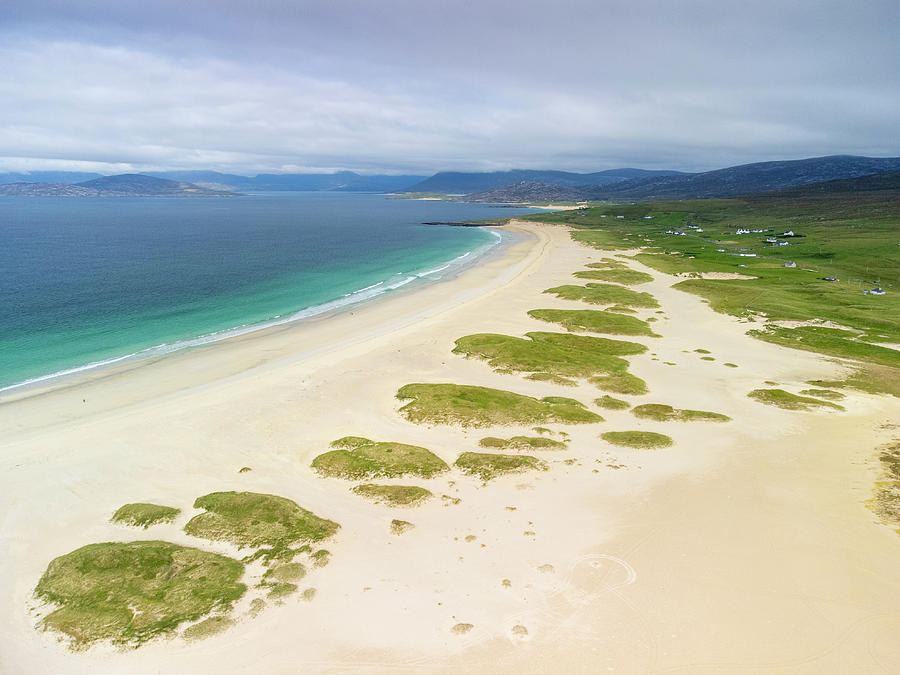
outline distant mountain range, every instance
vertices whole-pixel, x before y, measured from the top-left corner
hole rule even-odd
[[[699,173],[687,173],[626,168],[584,174],[560,171],[518,170],[482,173],[441,172],[425,179],[421,176],[360,175],[349,171],[326,174],[261,174],[251,177],[208,171],[190,171],[104,176],[83,173],[41,172],[26,174],[0,174],[0,195],[103,196],[226,196],[239,192],[278,191],[345,191],[461,194],[466,201],[509,202],[606,200],[619,201],[640,201],[726,197],[786,189],[837,180],[900,172],[900,158],[874,158],[843,155],[748,164]]]
[[[392,192],[401,190],[427,177],[419,175],[362,175],[347,171],[324,174],[260,174],[252,177],[209,171],[171,171],[167,172],[149,172],[141,175],[179,182],[189,183],[205,188],[220,191],[251,192],[270,191],[325,191]],[[16,183],[39,183],[81,185],[94,179],[105,178],[101,174],[74,172],[33,172],[29,173],[10,173],[0,174],[0,185]]]
[[[575,186],[568,199],[574,201],[585,200],[646,201],[666,199],[689,199],[726,197],[777,190],[834,180],[900,171],[900,158],[874,158],[850,156],[828,156],[800,160],[754,163],[694,174],[675,174],[633,178],[605,184],[584,184]],[[467,195],[466,200],[497,202],[538,201],[560,199],[558,185],[544,180],[543,185],[529,184],[527,190],[529,197],[522,199],[522,183],[517,183]]]
[[[570,187],[607,185],[631,179],[676,175],[681,172],[664,170],[659,171],[625,168],[584,174],[560,171],[522,170],[480,173],[440,172],[416,184],[404,188],[402,192],[426,192],[450,194],[468,194],[523,183],[538,183]]]
[[[0,195],[13,196],[54,196],[77,197],[223,197],[236,196],[233,192],[219,191],[189,183],[136,174],[123,174],[121,175],[101,177],[75,184],[61,183],[29,183],[23,182],[0,184]]]

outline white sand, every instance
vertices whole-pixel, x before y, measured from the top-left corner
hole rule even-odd
[[[1,510],[0,671],[7,673],[267,673],[434,670],[458,672],[708,672],[751,673],[896,672],[900,657],[900,537],[864,507],[878,473],[873,449],[897,432],[883,426],[899,417],[897,400],[854,393],[843,402],[848,412],[798,413],[767,407],[745,397],[767,379],[797,392],[808,378],[833,376],[840,368],[819,357],[745,337],[746,324],[712,312],[699,299],[669,288],[676,279],[639,266],[657,279],[641,287],[658,297],[666,314],[643,310],[663,339],[642,338],[651,352],[631,359],[633,372],[648,381],[652,393],[633,400],[722,412],[735,418],[728,424],[675,424],[636,420],[628,411],[603,411],[605,424],[551,427],[572,434],[571,451],[542,453],[551,471],[497,479],[486,486],[454,471],[438,479],[399,482],[426,486],[439,497],[418,509],[400,510],[375,505],[349,492],[352,483],[316,477],[308,465],[332,440],[350,434],[424,445],[451,462],[484,436],[529,433],[525,428],[464,429],[410,424],[397,413],[396,389],[409,382],[452,382],[493,386],[533,395],[569,395],[588,403],[601,393],[589,385],[567,388],[494,373],[485,363],[451,355],[453,339],[472,332],[522,333],[556,327],[527,317],[527,309],[584,307],[540,292],[573,279],[570,273],[609,254],[572,244],[565,228],[516,225],[530,236],[501,256],[445,283],[375,302],[327,320],[266,331],[126,368],[97,373],[58,390],[0,405]],[[229,549],[182,534],[196,496],[219,490],[250,490],[284,495],[343,526],[328,548],[334,560],[303,580],[318,593],[310,603],[294,595],[206,641],[161,640],[129,652],[100,647],[72,654],[50,634],[34,631],[30,594],[50,559],[91,542],[159,538],[228,553]],[[147,500],[184,509],[176,523],[139,531],[106,522],[118,505]],[[614,448],[597,438],[603,430],[658,429],[677,441],[666,451],[631,451]],[[391,518],[412,521],[416,528],[400,536],[390,534]],[[456,623],[475,624],[465,636],[450,631]],[[702,361],[695,348],[709,349],[717,361]]]

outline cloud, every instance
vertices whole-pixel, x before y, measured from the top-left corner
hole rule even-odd
[[[900,49],[894,37],[900,27],[897,3],[872,0],[856,8],[828,0],[785,2],[584,2],[410,2],[406,0],[231,3],[203,1],[188,3],[54,2],[40,0],[13,6],[0,31],[0,129],[1,167],[127,169],[208,168],[239,172],[341,169],[430,173],[441,169],[558,168],[587,171],[624,165],[699,170],[743,162],[838,153],[900,155],[895,119],[900,108]]]

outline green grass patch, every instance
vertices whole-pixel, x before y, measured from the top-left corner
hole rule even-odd
[[[841,388],[849,388],[872,394],[888,394],[900,398],[900,369],[867,364],[856,369],[853,373],[843,380],[832,381],[822,380],[811,380],[807,383],[818,387]]]
[[[705,354],[710,354],[712,353],[708,350],[700,348],[692,350],[696,353]]]
[[[646,346],[632,342],[566,333],[530,332],[523,338],[497,334],[474,334],[457,339],[454,353],[485,360],[495,369],[508,372],[546,373],[566,378],[587,377],[600,373],[624,372],[628,367],[628,362],[618,356],[640,354],[647,350]]]
[[[615,284],[589,283],[584,286],[570,285],[564,285],[544,290],[545,293],[554,294],[563,299],[580,301],[598,305],[620,305],[641,308],[655,308],[660,306],[653,296],[647,293],[635,291]]]
[[[246,586],[238,582],[245,568],[239,561],[220,555],[163,541],[136,541],[127,543],[98,543],[85,546],[53,560],[41,578],[35,590],[36,597],[59,607],[40,622],[45,628],[65,634],[70,639],[72,648],[84,648],[95,642],[108,640],[117,645],[136,647],[156,637],[171,634],[183,623],[197,620],[213,611],[226,611],[245,593]]]
[[[616,235],[597,230],[583,230],[571,232],[571,236],[574,241],[590,247],[602,250],[626,250],[637,247],[638,243],[631,243],[624,241]],[[545,218],[545,222],[550,222],[550,218]]]
[[[843,393],[826,389],[821,389],[815,388],[813,389],[800,390],[800,395],[811,396],[828,400],[835,401],[843,400],[847,396]]]
[[[573,399],[554,397],[539,399],[503,390],[475,386],[440,383],[442,384],[407,384],[398,391],[397,398],[411,401],[399,409],[401,414],[410,421],[418,423],[455,424],[466,427],[518,424],[529,425],[555,422],[572,424],[602,422],[603,418],[587,410],[583,404]]]
[[[479,442],[480,446],[486,448],[492,448],[518,450],[526,451],[543,450],[566,450],[567,446],[565,442],[544,437],[514,436],[508,439],[493,437],[482,438]]]
[[[462,471],[467,474],[476,476],[485,481],[490,480],[504,474],[517,473],[532,470],[546,470],[546,464],[535,457],[524,455],[514,455],[466,452],[460,455],[454,464]]]
[[[417,506],[434,496],[429,490],[416,486],[392,485],[360,484],[351,489],[356,494],[391,507],[404,506]]]
[[[298,543],[317,542],[331,537],[339,528],[339,524],[319,517],[289,499],[274,495],[249,492],[219,492],[207,494],[194,501],[194,508],[203,508],[205,512],[195,516],[185,525],[184,530],[191,535],[214,541],[225,541],[241,547],[254,548],[267,547],[273,556],[290,550],[290,546]]]
[[[110,522],[146,528],[152,525],[164,523],[171,523],[181,511],[177,508],[147,503],[134,503],[123,505],[113,515]]]
[[[676,409],[671,406],[662,404],[643,404],[633,408],[632,413],[637,417],[643,419],[649,419],[662,422],[673,421],[685,422],[690,421],[702,421],[725,422],[732,420],[726,415],[712,412],[684,409]]]
[[[634,395],[640,395],[648,393],[649,389],[645,381],[632,374],[625,372],[593,377],[588,381],[601,390],[619,394]]]
[[[659,449],[669,447],[673,444],[673,440],[668,436],[654,432],[640,431],[612,431],[601,434],[602,439],[612,444],[619,446],[638,449]]]
[[[528,311],[529,316],[540,320],[559,324],[569,331],[580,331],[618,335],[659,337],[651,328],[648,323],[635,317],[624,315],[607,310],[577,310],[537,309]]]
[[[203,620],[185,629],[181,637],[190,642],[201,640],[223,632],[236,623],[235,621],[225,616],[213,616]]]
[[[414,524],[407,521],[396,519],[392,519],[390,528],[392,534],[396,535],[400,535],[414,528],[415,526]]]
[[[436,455],[426,448],[394,442],[376,442],[360,437],[346,437],[330,443],[333,450],[317,456],[312,463],[312,468],[322,475],[353,480],[383,477],[393,478],[407,476],[414,476],[429,478],[449,470],[448,465]]]
[[[730,368],[737,368],[738,366],[739,365],[729,362],[724,362],[723,365]]]
[[[615,269],[594,269],[575,272],[574,276],[581,279],[588,279],[597,280],[627,285],[635,285],[647,283],[653,281],[653,277],[649,274],[639,271],[621,268]]]
[[[791,328],[770,325],[761,330],[752,330],[747,333],[764,341],[796,349],[811,351],[842,358],[864,361],[895,368],[900,367],[900,351],[890,348],[872,344],[859,340],[853,332],[844,330],[817,326],[803,326]]]
[[[602,408],[612,410],[624,410],[630,408],[631,404],[626,401],[612,397],[613,396],[605,395],[594,400],[596,405]]]
[[[873,498],[869,504],[872,509],[884,522],[896,525],[900,524],[900,442],[895,441],[881,448],[878,456],[884,479],[876,482]]]
[[[830,408],[844,411],[843,407],[835,403],[814,398],[796,395],[780,389],[757,389],[750,392],[747,396],[754,400],[766,404],[789,410],[796,410],[807,411],[814,410],[818,408]]]
[[[525,376],[525,379],[536,381],[548,382],[556,385],[573,387],[578,385],[577,381],[551,373],[541,372],[536,372]]]
[[[636,314],[637,310],[627,306],[618,304],[607,308],[603,311],[618,313],[627,314]]]

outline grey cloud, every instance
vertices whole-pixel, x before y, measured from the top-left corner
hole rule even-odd
[[[227,3],[206,0],[190,3],[52,2],[40,1],[14,5],[0,25],[0,155],[0,166],[88,162],[140,168],[212,168],[241,171],[335,168],[408,171],[548,167],[589,170],[625,165],[702,169],[747,161],[838,153],[900,155],[895,119],[900,108],[900,50],[894,37],[900,27],[898,3],[872,0],[857,6],[832,1],[684,2],[412,2],[408,0]]]

